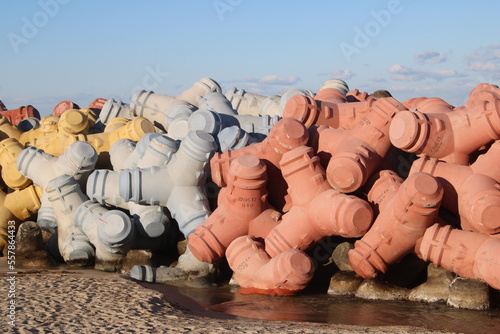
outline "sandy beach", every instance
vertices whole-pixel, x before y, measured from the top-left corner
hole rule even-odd
[[[210,311],[205,311],[182,296],[164,295],[160,292],[148,289],[122,275],[114,273],[107,273],[91,270],[19,270],[15,276],[15,299],[8,298],[10,283],[4,262],[2,260],[0,286],[2,317],[1,328],[7,333],[275,333],[430,333],[427,329],[408,327],[370,327],[297,322],[271,321],[247,319]],[[8,325],[8,308],[10,300],[15,300],[15,326]],[[435,331],[431,333],[446,333]]]

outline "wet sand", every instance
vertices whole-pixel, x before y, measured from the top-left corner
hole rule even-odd
[[[15,327],[9,325],[7,315],[9,285],[5,261],[0,261],[0,286],[1,328],[7,333],[272,333],[276,334],[283,333],[446,333],[448,332],[431,331],[421,328],[398,326],[369,327],[302,322],[256,320],[234,316],[208,310],[174,289],[162,289],[163,293],[149,289],[119,274],[102,272],[91,270],[29,270],[19,271],[15,276],[16,299]]]

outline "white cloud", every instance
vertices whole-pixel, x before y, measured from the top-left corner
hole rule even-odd
[[[497,62],[496,61],[500,60],[500,44],[496,44],[498,45],[492,45],[480,48],[475,52],[466,57],[466,63],[471,64],[478,61],[480,62],[493,61]]]
[[[389,68],[389,72],[391,73],[408,74],[413,73],[413,70],[409,68],[399,64],[395,64]]]
[[[431,64],[436,64],[444,62],[447,60],[447,54],[432,50],[426,50],[422,52],[415,55],[415,62],[421,64],[428,62],[433,63]]]
[[[418,81],[428,79],[440,80],[448,78],[456,78],[463,77],[463,75],[454,70],[448,70],[444,69],[434,70],[415,69],[404,66],[399,64],[394,64],[396,65],[391,66],[388,71],[392,74],[391,76],[394,80],[403,81]]]
[[[337,79],[347,80],[352,78],[355,74],[351,71],[349,70],[342,70],[336,69],[331,73],[331,77]]]
[[[356,74],[350,70],[346,70],[336,69],[335,71],[329,72],[320,73],[317,75],[322,76],[327,76],[330,78],[335,79],[348,80],[355,76]]]
[[[469,65],[468,70],[478,73],[484,77],[483,81],[491,81],[500,79],[500,45],[491,45],[484,47],[480,48],[475,52],[466,57],[465,62]]]
[[[437,97],[441,98],[453,106],[461,106],[465,105],[470,93],[479,83],[469,78],[464,77],[451,80],[444,85],[440,83],[432,83],[423,85],[419,83],[414,84],[413,86],[411,82],[400,83],[396,83],[387,88],[397,100],[402,101],[406,99],[418,97]]]
[[[499,69],[498,65],[493,63],[475,63],[469,66],[470,71],[471,70],[478,71],[494,71]]]
[[[281,76],[273,74],[271,75],[266,75],[260,78],[254,77],[247,77],[240,79],[224,80],[220,83],[235,83],[242,86],[245,90],[255,93],[265,95],[270,95],[282,93],[292,88],[296,88],[295,85],[297,83],[301,80],[300,77],[294,76]]]
[[[294,84],[300,80],[299,77],[295,76],[284,77],[276,75],[266,75],[257,81],[257,82],[274,85],[287,84]]]
[[[256,83],[274,85],[284,85],[282,84],[289,85],[294,84],[301,80],[296,76],[287,76],[289,77],[274,75],[266,75],[260,78],[252,77],[247,77],[240,79],[225,80],[220,82],[231,83]]]
[[[424,73],[421,71],[417,71],[399,64],[395,64],[388,69],[389,73],[392,73],[392,77],[394,80],[405,81],[416,81],[421,80],[425,78]]]

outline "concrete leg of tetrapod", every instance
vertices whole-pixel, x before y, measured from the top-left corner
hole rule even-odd
[[[235,238],[250,234],[256,237],[265,237],[277,225],[281,214],[271,207],[267,201],[267,192],[266,185],[267,177],[265,164],[255,156],[248,155],[239,157],[232,162],[227,180],[228,185],[219,192],[218,207],[203,224],[199,226],[188,237],[189,242],[188,247],[199,260],[211,263],[224,256],[226,249]]]
[[[360,198],[338,192],[331,188],[326,179],[324,170],[319,163],[319,158],[313,154],[313,149],[306,146],[300,146],[284,154],[280,162],[281,171],[288,185],[288,191],[292,204],[290,210],[283,215],[281,223],[274,227],[265,239],[267,253],[273,257],[289,249],[298,249],[304,251],[321,238],[332,235],[340,235],[344,237],[360,237],[368,230],[372,223],[373,213],[369,203]]]
[[[71,176],[64,174],[51,180],[46,187],[47,196],[53,207],[57,218],[58,246],[60,252],[65,262],[69,264],[83,266],[91,264],[94,259],[95,251],[88,238],[74,223],[75,212],[80,205],[88,199],[81,190],[79,185],[75,179]]]
[[[466,231],[455,229],[448,225],[435,224],[428,228],[423,236],[416,245],[415,251],[418,256],[426,261],[431,261],[434,265],[443,267],[463,277],[472,278],[478,278],[483,280],[495,289],[500,289],[500,261],[498,255],[500,251],[500,238],[481,233]]]
[[[11,124],[9,120],[5,117],[1,115],[0,116],[0,140],[3,140],[7,138],[14,138],[20,140],[22,133],[16,126]]]
[[[207,277],[212,271],[214,265],[197,260],[188,248],[187,248],[185,253],[180,256],[177,265],[174,267],[161,267],[157,268],[143,265],[137,265],[132,267],[129,274],[131,278],[141,281],[161,283],[165,283],[184,280],[202,279]]]
[[[259,106],[262,101],[265,100],[266,96],[261,95],[247,92],[243,89],[237,89],[236,87],[232,87],[226,92],[225,96],[230,102],[234,110],[236,110],[239,115],[248,115],[259,116]]]
[[[30,105],[26,105],[28,106],[22,106],[17,109],[4,111],[0,111],[0,115],[1,115],[7,118],[12,125],[17,125],[21,121],[26,118],[31,117],[35,117],[39,119],[40,119],[40,115],[37,109]]]
[[[1,175],[3,180],[8,187],[12,189],[22,189],[26,187],[31,184],[31,180],[22,175],[17,169],[16,162],[18,156],[23,149],[23,147],[16,138],[8,138],[0,141],[0,157]]]
[[[210,92],[206,94],[199,99],[199,109],[207,109],[219,113],[219,114],[236,115],[237,113],[233,108],[230,101],[226,97],[225,95],[220,92]]]
[[[181,232],[186,236],[193,232],[197,225],[201,225],[208,216],[210,211],[204,185],[207,174],[208,163],[215,149],[215,143],[213,137],[207,133],[200,131],[192,131],[182,142],[178,150],[172,157],[170,161],[166,166],[134,169],[120,171],[120,179],[119,194],[126,201],[130,201],[140,204],[160,205],[168,208],[173,218],[177,220]]]
[[[414,249],[418,239],[423,236],[427,228],[435,222],[443,193],[440,183],[428,173],[414,173],[400,185],[398,190],[380,212],[371,229],[359,240],[355,242],[355,247],[348,252],[350,264],[357,274],[365,278],[375,277],[380,273],[385,273],[390,265],[398,261]]]
[[[469,155],[483,146],[495,140],[500,139],[500,89],[491,85],[480,84],[472,91],[464,108],[455,108],[453,112],[427,113],[415,110],[401,112],[391,121],[389,136],[393,145],[406,151],[418,154],[425,154],[431,157],[438,158],[447,162],[465,165],[469,165]],[[467,132],[467,136],[462,135]]]
[[[250,294],[255,293],[273,295],[291,295],[305,288],[312,278],[314,271],[314,266],[311,259],[304,253],[295,249],[289,249],[272,258],[265,252],[263,243],[250,236],[241,236],[233,241],[226,251],[226,255],[229,265],[234,272],[233,277],[240,287],[239,293]]]
[[[89,200],[81,204],[76,211],[74,217],[74,222],[75,226],[83,231],[95,248],[95,269],[106,271],[117,271],[121,268],[122,262],[128,250],[132,247],[135,229],[131,220],[128,215],[119,210],[109,210],[100,205]]]
[[[195,106],[199,107],[200,98],[207,94],[211,92],[221,92],[222,90],[218,83],[214,80],[207,77],[202,77],[199,81],[195,82],[192,86],[175,97],[188,102]]]
[[[101,122],[106,125],[111,120],[117,117],[121,117],[125,118],[130,119],[134,118],[135,116],[130,109],[129,105],[126,104],[119,100],[109,99],[104,104],[99,116]]]

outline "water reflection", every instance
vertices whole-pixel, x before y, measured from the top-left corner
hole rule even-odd
[[[500,310],[482,311],[463,310],[451,308],[443,304],[432,304],[404,301],[375,301],[346,297],[330,296],[326,294],[318,294],[306,293],[295,296],[276,297],[260,295],[243,295],[238,293],[236,288],[226,286],[215,288],[169,287],[175,289],[180,293],[196,301],[201,307],[210,312],[217,312],[238,317],[272,320],[318,322],[349,325],[372,326],[413,326],[427,328],[431,330],[444,330],[465,333],[500,334]],[[147,286],[158,290],[159,283]]]

